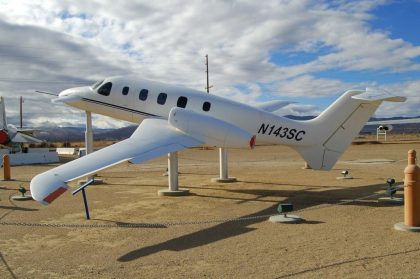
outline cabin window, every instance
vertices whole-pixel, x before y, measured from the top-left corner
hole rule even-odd
[[[148,90],[146,89],[142,89],[139,94],[139,100],[144,101],[147,99],[148,95]]]
[[[158,95],[157,102],[158,104],[163,105],[165,104],[167,98],[167,94],[165,93],[161,93]]]
[[[184,108],[186,107],[188,100],[186,97],[182,96],[180,98],[179,96],[177,103],[177,107]]]
[[[202,107],[203,111],[209,111],[211,107],[211,103],[207,102],[204,102]]]
[[[100,80],[102,81],[98,81],[92,85],[92,89],[94,90],[100,86],[104,81],[105,80]]]
[[[105,96],[109,96],[111,92],[112,87],[112,83],[110,82],[108,82],[104,84],[98,89],[98,93]]]
[[[123,95],[127,95],[129,92],[129,87],[125,86],[127,87],[125,87],[122,89],[122,93]]]

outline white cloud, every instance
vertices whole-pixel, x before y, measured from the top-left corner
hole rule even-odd
[[[56,80],[89,81],[105,76],[118,74],[137,73],[143,77],[176,83],[203,90],[205,84],[204,65],[204,56],[207,52],[210,57],[210,78],[213,85],[212,93],[231,97],[249,103],[255,103],[269,95],[286,95],[290,97],[322,97],[334,95],[354,86],[359,87],[366,83],[350,84],[337,79],[315,78],[315,72],[333,70],[356,71],[407,72],[420,70],[420,65],[413,60],[420,57],[420,47],[400,39],[392,39],[385,31],[371,29],[368,22],[373,19],[372,10],[386,1],[243,1],[122,1],[82,1],[78,0],[12,1],[0,0],[0,35],[4,40],[5,47],[0,46],[1,63],[9,63],[6,70],[0,71],[0,78],[35,80]],[[4,83],[0,84],[0,91],[11,97],[34,89],[59,91],[73,84]],[[289,54],[310,53],[315,55],[309,61],[290,66],[281,62],[273,63],[269,56],[274,52]],[[405,113],[414,113],[414,108],[408,104],[402,106]],[[68,108],[60,107],[56,111],[71,112]],[[45,106],[36,99],[32,100],[37,103],[38,109]],[[237,83],[244,85],[242,90],[237,88]],[[111,125],[108,120],[99,125]]]
[[[338,80],[321,78],[315,78],[309,75],[304,75],[291,79],[282,81],[275,83],[273,87],[275,91],[276,95],[283,96],[305,97],[312,98],[323,97],[328,96],[335,95],[339,93],[344,93],[347,89],[352,87],[352,85],[342,82]]]
[[[386,86],[381,86],[386,90],[392,93],[399,95],[406,96],[407,100],[404,104],[398,103],[385,103],[379,107],[378,111],[376,112],[376,116],[381,117],[407,116],[415,117],[420,116],[420,80],[401,83],[393,84]]]

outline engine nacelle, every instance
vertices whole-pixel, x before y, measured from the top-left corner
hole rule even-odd
[[[391,125],[381,125],[377,128],[381,131],[391,131],[393,128],[393,126]]]
[[[255,145],[255,136],[244,130],[238,127],[219,119],[186,109],[175,107],[170,111],[168,120],[169,124],[187,134],[205,143],[205,144],[220,147],[249,147],[253,148]]]

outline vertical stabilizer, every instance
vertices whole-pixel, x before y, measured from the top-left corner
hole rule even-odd
[[[401,102],[405,101],[405,97],[400,97],[392,96],[384,92],[368,89],[364,90],[352,90],[345,93],[316,118],[308,122],[312,130],[314,145],[296,146],[295,148],[313,169],[330,170],[335,164],[340,157],[383,101]]]
[[[7,124],[6,117],[5,106],[4,99],[1,95],[0,98],[0,111],[1,109],[0,116],[0,126],[1,124],[0,130],[7,129]]]

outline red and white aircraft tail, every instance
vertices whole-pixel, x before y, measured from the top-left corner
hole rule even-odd
[[[11,124],[7,124],[5,105],[4,98],[0,95],[0,144],[3,145],[17,144],[26,143],[40,143],[43,141],[31,135],[38,130],[28,129],[20,129],[15,126]]]

